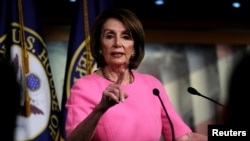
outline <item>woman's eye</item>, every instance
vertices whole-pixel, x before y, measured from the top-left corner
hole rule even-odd
[[[107,40],[108,39],[110,39],[114,36],[110,34],[106,35]]]
[[[123,35],[122,37],[127,40],[130,40],[132,38],[128,35]]]

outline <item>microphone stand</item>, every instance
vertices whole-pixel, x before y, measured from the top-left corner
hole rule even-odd
[[[157,96],[159,99],[164,110],[170,124],[172,133],[172,141],[175,141],[175,137],[173,124],[169,116],[167,111],[161,98],[159,95],[159,90],[156,88],[153,89],[153,94]]]
[[[225,106],[218,102],[213,99],[210,98],[205,96],[200,93],[195,89],[191,87],[190,86],[187,90],[190,94],[197,95],[207,99],[219,105],[224,108],[225,108]]]

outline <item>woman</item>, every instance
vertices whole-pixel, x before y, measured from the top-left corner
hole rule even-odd
[[[9,141],[14,141],[14,140],[16,125],[17,116],[21,107],[20,105],[21,97],[21,86],[17,80],[17,77],[16,68],[15,64],[7,60],[4,60],[0,59],[0,80],[1,96],[2,100],[3,100],[0,104],[1,107],[5,107],[7,106],[5,102],[3,102],[7,100],[9,105],[11,105],[10,107],[6,108],[2,108],[2,110],[1,110],[4,114],[1,118],[5,124],[6,125],[2,126],[1,133],[1,137]]]
[[[97,63],[99,69],[87,76],[82,77],[76,81],[71,90],[71,94],[66,104],[68,111],[66,126],[67,137],[68,141],[90,141],[88,140],[101,141],[159,141],[162,134],[166,141],[175,138],[177,140],[200,140],[206,140],[205,136],[193,133],[176,112],[172,106],[161,82],[151,75],[139,73],[135,70],[141,62],[144,56],[144,31],[141,23],[138,19],[135,14],[130,11],[123,9],[108,9],[96,18],[92,31],[90,44],[92,54]],[[158,98],[151,92],[157,88],[170,116],[171,122],[167,117]],[[174,136],[173,138],[170,123],[172,122],[174,129]]]
[[[224,124],[228,124],[232,126],[241,127],[246,129],[249,128],[249,121],[250,117],[249,114],[245,114],[241,109],[249,106],[249,102],[248,95],[250,93],[249,86],[250,74],[249,76],[250,68],[250,55],[247,51],[246,54],[243,54],[234,67],[231,73],[231,77],[229,82],[228,93],[226,108],[224,109],[223,122]]]

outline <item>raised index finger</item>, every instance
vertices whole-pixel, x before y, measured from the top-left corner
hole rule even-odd
[[[121,84],[123,80],[124,76],[125,73],[123,72],[122,71],[119,75],[119,76],[116,82],[114,83],[117,84]]]

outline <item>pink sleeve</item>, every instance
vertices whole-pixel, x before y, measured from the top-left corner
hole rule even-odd
[[[166,92],[165,88],[161,82],[160,80],[153,76],[152,75],[144,74],[145,75],[141,76],[142,81],[143,81],[149,85],[148,87],[157,88],[159,91],[159,95],[163,102],[170,119],[173,125],[174,131],[175,139],[180,137],[188,133],[192,132],[192,131],[189,127],[183,120],[177,112],[173,106]],[[165,141],[171,141],[172,139],[172,130],[169,121],[165,112],[162,106],[161,107],[161,111],[162,129],[162,135]],[[139,75],[138,73],[137,75]],[[158,102],[160,102],[159,100]]]
[[[176,111],[172,105],[171,101],[170,101],[168,96],[165,90],[164,89],[160,89],[160,96],[166,108],[166,110],[169,116],[174,128],[175,138],[175,139],[180,137],[185,134],[191,132],[191,130],[188,126],[182,119],[178,113]],[[162,108],[161,112],[162,120],[162,124],[163,128],[162,133],[165,140],[167,141],[172,139],[172,133],[171,133],[172,131],[168,118],[166,118],[166,114],[163,108]],[[169,132],[170,130],[171,132]]]
[[[67,137],[74,129],[79,123],[83,121],[86,117],[94,108],[96,101],[93,100],[91,93],[95,93],[93,87],[91,90],[91,87],[82,87],[82,86],[87,84],[83,82],[85,81],[79,80],[81,81],[77,81],[72,87],[70,93],[70,95],[66,104],[67,111],[66,128],[65,126]],[[88,97],[85,96],[87,95]]]

